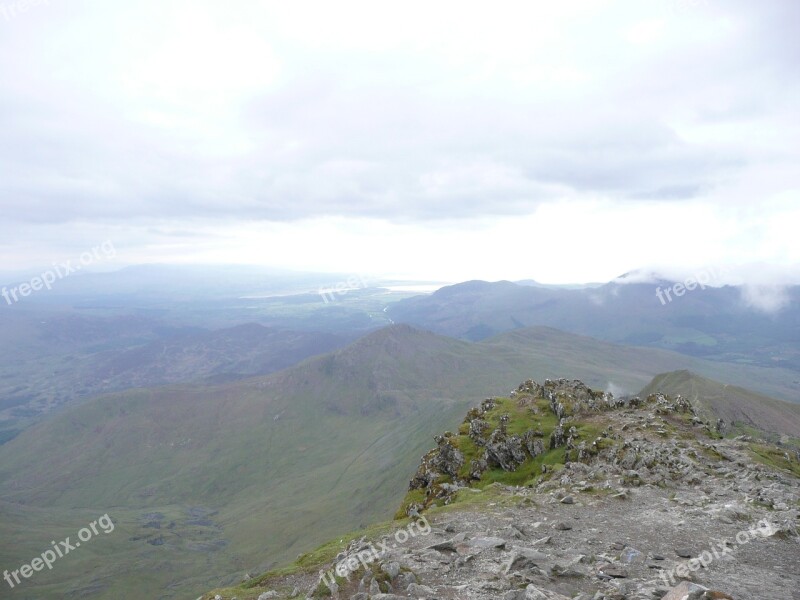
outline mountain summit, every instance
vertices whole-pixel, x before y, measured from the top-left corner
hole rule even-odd
[[[395,521],[345,536],[302,557],[291,566],[248,581],[243,586],[209,593],[202,600],[265,600],[269,598],[337,598],[353,600],[398,600],[405,597],[462,600],[593,600],[686,599],[796,600],[799,587],[800,538],[797,531],[800,494],[800,440],[788,438],[775,445],[752,436],[723,437],[724,421],[703,419],[704,406],[691,399],[659,393],[618,398],[574,380],[525,381],[507,397],[491,397],[469,411],[457,431],[435,436],[436,447],[423,456]]]

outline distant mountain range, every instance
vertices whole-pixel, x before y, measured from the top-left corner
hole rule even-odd
[[[472,281],[442,288],[433,294],[406,299],[389,306],[386,313],[396,322],[406,323],[448,336],[477,341],[511,330],[542,325],[618,343],[667,349],[693,356],[735,363],[770,367],[777,366],[800,372],[800,286],[778,290],[741,288],[729,286],[683,289],[681,295],[669,294],[670,301],[660,300],[657,292],[674,288],[675,283],[661,280],[650,283],[622,283],[626,278],[597,287],[574,289],[521,285],[506,281],[494,282]],[[763,308],[773,305],[768,300],[768,294],[780,294],[780,310],[765,313]]]

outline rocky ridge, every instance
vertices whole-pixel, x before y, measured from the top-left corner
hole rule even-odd
[[[618,399],[573,380],[526,381],[507,398],[490,398],[469,412],[457,433],[447,432],[435,438],[436,448],[424,455],[396,520],[379,535],[357,536],[338,545],[338,553],[325,560],[299,560],[296,568],[258,578],[235,590],[223,590],[204,597],[210,599],[323,598],[392,600],[397,598],[539,600],[684,600],[702,598],[734,598],[738,600],[798,600],[800,596],[800,543],[797,528],[800,511],[800,455],[795,447],[773,445],[746,436],[724,439],[725,423],[702,421],[685,398],[656,394]]]

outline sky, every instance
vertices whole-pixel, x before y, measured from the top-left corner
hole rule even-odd
[[[708,267],[728,269],[765,282],[800,283],[800,143],[798,71],[800,4],[793,0],[756,2],[733,0],[422,2],[136,0],[0,0],[0,272],[29,269],[72,257],[110,240],[116,249],[114,264],[251,264],[327,272],[354,272],[443,281],[532,278],[547,283],[606,281],[637,268],[678,276]]]

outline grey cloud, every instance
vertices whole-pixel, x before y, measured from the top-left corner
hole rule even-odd
[[[289,74],[280,87],[250,101],[238,124],[250,147],[246,153],[210,153],[197,149],[205,142],[202,130],[188,134],[131,120],[122,105],[113,105],[87,89],[60,90],[47,73],[26,76],[25,82],[0,92],[0,170],[0,218],[9,221],[53,223],[87,220],[122,223],[130,219],[214,218],[231,215],[244,219],[290,220],[323,215],[380,217],[395,220],[431,220],[531,213],[542,201],[596,194],[631,200],[683,200],[701,196],[754,160],[745,144],[728,147],[725,152],[681,138],[667,123],[675,110],[722,121],[771,112],[772,101],[766,98],[792,86],[797,77],[787,56],[797,56],[798,43],[789,19],[798,11],[788,2],[756,9],[744,4],[698,6],[697,18],[709,18],[709,27],[733,15],[747,46],[689,44],[609,75],[584,95],[547,98],[544,90],[513,87],[503,90],[495,77],[487,81],[487,90],[461,84],[458,77],[439,66],[425,64],[414,54],[368,57],[344,54],[289,56]],[[6,59],[3,76],[21,73]],[[595,60],[599,71],[608,67],[601,55]],[[728,92],[733,95],[720,104],[719,94]]]

